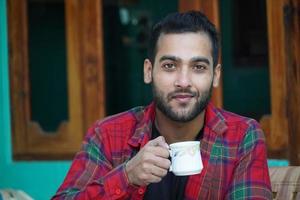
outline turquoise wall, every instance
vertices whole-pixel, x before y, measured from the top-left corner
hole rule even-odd
[[[10,123],[9,83],[8,57],[7,34],[7,27],[6,4],[6,0],[0,0],[0,189],[9,188],[20,189],[25,191],[35,199],[40,200],[45,200],[51,197],[61,183],[70,165],[70,161],[60,162],[62,161],[32,162],[17,162],[12,160],[11,130]]]

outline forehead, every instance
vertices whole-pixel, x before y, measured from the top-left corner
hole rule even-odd
[[[189,32],[187,33],[183,33],[161,34],[158,39],[157,43],[156,52],[156,60],[160,58],[161,56],[168,55],[176,56],[182,59],[187,59],[187,60],[193,57],[201,56],[202,57],[206,57],[210,60],[212,60],[212,43],[209,37],[206,33],[202,32],[198,32],[194,33],[193,32]]]

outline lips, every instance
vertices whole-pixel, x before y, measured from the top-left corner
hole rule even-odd
[[[190,101],[195,95],[187,93],[182,93],[178,94],[174,94],[172,97],[172,99],[176,99],[175,100],[180,102],[182,103],[186,103]]]

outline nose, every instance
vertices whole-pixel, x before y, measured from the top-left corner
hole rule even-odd
[[[175,82],[174,83],[175,87],[180,88],[187,88],[191,87],[191,81],[190,76],[188,70],[182,70],[178,71],[177,77]]]

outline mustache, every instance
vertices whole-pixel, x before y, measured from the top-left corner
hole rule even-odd
[[[185,89],[178,89],[172,92],[171,92],[167,95],[167,99],[170,100],[175,96],[179,94],[185,93],[183,94],[188,94],[194,97],[195,96],[199,96],[198,93],[199,92],[192,91],[192,90],[188,88],[187,89],[183,88]]]

